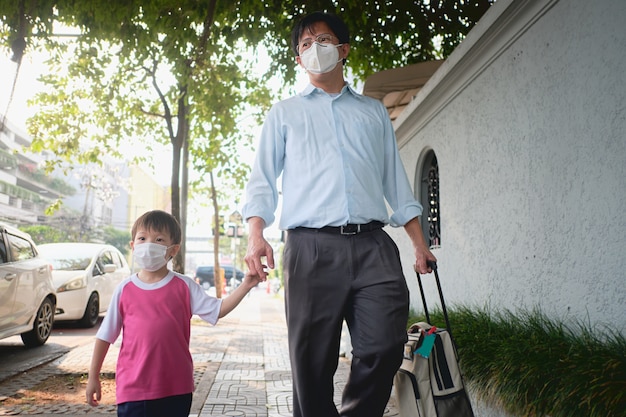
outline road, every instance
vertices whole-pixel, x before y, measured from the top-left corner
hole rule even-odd
[[[92,328],[87,329],[74,326],[70,324],[56,323],[49,339],[44,345],[36,348],[26,349],[22,342],[20,336],[15,336],[0,340],[0,382],[8,378],[26,371],[35,367],[49,362],[76,348],[92,342],[98,329],[99,324]]]

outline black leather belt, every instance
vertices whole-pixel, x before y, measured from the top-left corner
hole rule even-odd
[[[296,230],[308,230],[329,233],[344,235],[355,235],[360,233],[372,231],[380,229],[385,225],[381,222],[377,221],[373,221],[365,224],[349,224],[341,226],[326,226],[319,228],[297,227]]]

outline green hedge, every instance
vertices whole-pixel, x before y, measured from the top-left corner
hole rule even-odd
[[[453,337],[457,344],[461,368],[478,395],[488,401],[495,401],[513,415],[563,417],[581,416],[588,417],[626,417],[626,338],[620,333],[596,327],[590,328],[579,323],[568,325],[550,319],[538,311],[515,313],[508,312],[496,313],[464,307],[448,308]],[[431,314],[431,319],[436,326],[446,327],[440,310]],[[408,324],[425,320],[423,316],[411,315]]]

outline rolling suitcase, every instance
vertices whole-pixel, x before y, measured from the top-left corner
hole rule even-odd
[[[422,322],[411,325],[408,331],[408,341],[405,345],[404,358],[401,366],[394,378],[394,387],[398,410],[401,417],[474,417],[473,412],[458,363],[458,358],[455,344],[451,334],[450,325],[438,274],[436,263],[428,263],[434,273],[447,329],[436,328],[431,323],[421,279],[418,273],[417,277],[427,322]]]

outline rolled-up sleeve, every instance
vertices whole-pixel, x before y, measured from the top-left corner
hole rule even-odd
[[[404,167],[400,158],[395,134],[390,120],[387,116],[385,119],[384,138],[385,150],[385,167],[383,180],[385,197],[392,211],[390,217],[390,226],[397,227],[403,226],[415,217],[421,216],[423,209],[422,205],[415,199]],[[381,105],[382,109],[386,112],[386,109]]]
[[[266,227],[271,225],[275,220],[275,213],[278,202],[277,180],[281,173],[283,168],[284,148],[284,137],[277,108],[274,106],[269,112],[263,126],[259,140],[254,163],[249,181],[246,188],[246,202],[242,209],[242,214],[245,220],[254,217],[261,217],[265,222]]]

